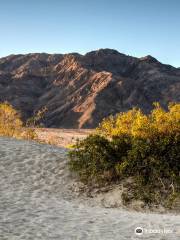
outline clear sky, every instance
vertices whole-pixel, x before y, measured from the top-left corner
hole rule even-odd
[[[180,67],[180,0],[0,0],[0,57],[11,54],[35,52],[62,53],[74,52],[85,53],[89,51],[101,48],[112,48],[126,54],[141,57],[149,54],[155,57],[162,62]]]

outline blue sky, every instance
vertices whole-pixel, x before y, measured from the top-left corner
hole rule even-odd
[[[85,53],[89,51],[101,48],[111,48],[116,49],[120,52],[130,55],[141,57],[149,54],[155,57],[162,62],[180,67],[180,0],[30,0],[0,0],[0,57],[11,54],[35,52],[62,53],[74,52]]]

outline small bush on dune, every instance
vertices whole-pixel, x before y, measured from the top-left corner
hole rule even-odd
[[[79,141],[69,153],[70,159],[70,165],[72,170],[77,172],[87,182],[95,182],[101,179],[107,182],[116,181],[123,178],[133,177],[137,185],[133,197],[142,199],[148,202],[154,202],[159,203],[163,200],[164,202],[176,195],[178,196],[180,191],[180,104],[170,104],[167,112],[156,103],[152,112],[148,115],[143,114],[139,109],[134,109],[125,113],[121,113],[103,120],[96,131],[96,135],[88,137],[82,141]]]

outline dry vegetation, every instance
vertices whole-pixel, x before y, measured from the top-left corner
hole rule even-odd
[[[97,129],[96,134],[88,136],[85,140],[79,141],[75,144],[73,149],[69,153],[70,160],[69,164],[71,169],[79,174],[81,180],[88,184],[110,184],[119,182],[124,179],[130,178],[134,178],[134,184],[129,185],[129,191],[122,198],[127,205],[133,199],[138,199],[142,200],[148,204],[161,204],[167,207],[171,207],[180,200],[180,111],[180,104],[170,104],[167,112],[161,108],[159,104],[155,104],[155,107],[149,115],[145,115],[138,109],[133,109],[125,113],[121,113],[103,120]]]
[[[20,113],[15,110],[9,103],[5,102],[6,103],[0,103],[0,136],[5,136],[17,138],[21,139],[32,139],[32,140],[36,139],[36,135],[34,130],[32,129],[34,128],[25,127],[21,119]]]

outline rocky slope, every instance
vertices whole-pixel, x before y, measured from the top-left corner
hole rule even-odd
[[[8,101],[17,109],[21,112],[24,119],[29,118],[36,111],[46,106],[48,110],[45,115],[43,122],[45,126],[50,127],[81,128],[91,128],[96,126],[102,119],[110,114],[114,114],[121,111],[125,111],[135,106],[140,107],[143,111],[148,112],[152,109],[152,102],[159,101],[165,108],[170,100],[180,102],[180,69],[167,65],[161,63],[151,56],[147,56],[142,58],[136,58],[122,54],[114,50],[108,49],[101,49],[82,55],[76,53],[68,54],[42,54],[12,55],[0,59],[0,101]]]

